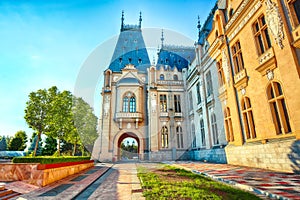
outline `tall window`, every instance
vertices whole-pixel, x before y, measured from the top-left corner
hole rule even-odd
[[[234,136],[233,132],[232,123],[230,109],[231,108],[227,107],[224,112],[225,129],[226,133],[228,143],[229,142],[233,142],[234,140]]]
[[[206,146],[205,135],[204,122],[202,118],[200,121],[200,127],[201,137],[202,143],[202,147],[205,147]]]
[[[162,148],[168,148],[168,130],[166,126],[163,126],[161,130],[161,140],[162,144],[161,142]]]
[[[271,47],[271,42],[270,37],[268,32],[268,28],[265,19],[265,18],[263,15],[259,17],[253,25],[253,29],[256,42],[257,47],[259,52],[259,54],[263,54],[265,51]]]
[[[160,95],[160,111],[163,112],[167,112],[167,99],[166,95]]]
[[[241,104],[242,108],[243,122],[246,135],[247,139],[252,139],[256,138],[256,133],[254,121],[252,111],[250,99],[247,97],[246,97],[242,100]]]
[[[213,89],[212,82],[211,73],[209,70],[208,73],[206,75],[206,85],[207,89],[206,87],[207,91],[207,97],[208,97],[213,94]]]
[[[288,4],[289,4],[289,8],[291,15],[294,27],[298,26],[300,23],[300,0],[287,0]]]
[[[180,101],[180,95],[174,95],[174,102],[175,112],[181,112],[181,101],[180,103],[181,99]]]
[[[216,118],[215,114],[212,114],[211,117],[211,125],[213,134],[214,144],[219,144],[219,138],[217,125]]]
[[[129,108],[129,112],[136,112],[136,101],[135,97],[131,97],[130,100]]]
[[[241,48],[240,42],[238,40],[231,48],[233,56],[234,66],[235,74],[236,74],[244,69],[244,64]]]
[[[200,104],[201,102],[201,97],[200,88],[200,84],[199,81],[196,85],[197,95],[197,103]]]
[[[164,80],[164,75],[162,73],[160,76],[160,80]]]
[[[124,95],[123,102],[123,112],[136,112],[136,99],[133,94],[129,92],[128,95],[127,93],[125,97]]]
[[[194,124],[193,123],[191,127],[192,137],[192,148],[195,148],[196,146],[196,141],[195,128]]]
[[[177,126],[176,128],[177,142],[177,147],[179,148],[183,148],[183,138],[182,127],[181,126]]]
[[[217,62],[218,75],[219,81],[219,85],[221,86],[225,84],[225,79],[224,72],[222,66],[222,60],[218,61],[220,62]]]
[[[271,82],[268,87],[267,90],[268,101],[269,103],[273,119],[273,122],[275,126],[276,132],[278,134],[282,134],[291,132],[291,128],[290,126],[288,113],[284,98],[283,92],[280,83],[276,82]]]
[[[128,112],[128,108],[129,102],[128,103],[129,100],[127,96],[126,95],[123,99],[123,112]]]
[[[193,109],[193,102],[192,91],[190,91],[189,94],[189,111],[192,111]]]

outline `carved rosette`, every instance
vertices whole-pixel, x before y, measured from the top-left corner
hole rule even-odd
[[[225,52],[225,49],[223,49],[222,52],[222,67],[224,71],[225,78],[228,84],[229,84],[230,80],[230,70],[229,72],[230,68],[229,70],[228,60],[227,56]]]
[[[275,39],[276,44],[282,49],[285,46],[282,44],[283,38],[284,40],[283,24],[282,19],[280,15],[279,10],[275,3],[270,0],[266,0],[265,3],[267,8],[266,11],[266,20],[268,27],[272,34]]]

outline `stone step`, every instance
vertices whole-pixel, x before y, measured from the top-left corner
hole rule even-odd
[[[2,185],[0,188],[0,198],[1,200],[5,200],[10,199],[16,196],[20,195],[20,193],[14,192],[15,191],[9,189],[5,189],[4,185],[3,187]]]
[[[12,193],[14,192],[11,190],[5,189],[1,191],[0,190],[0,195],[1,199],[7,195],[11,194]]]

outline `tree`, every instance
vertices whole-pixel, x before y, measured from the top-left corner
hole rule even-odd
[[[31,92],[29,95],[29,99],[26,103],[25,114],[25,119],[30,128],[31,128],[36,131],[37,131],[37,137],[33,152],[33,156],[36,156],[36,154],[41,136],[41,134],[46,132],[48,123],[47,119],[49,115],[49,95],[47,90],[46,89],[42,90],[41,89],[35,92]],[[56,86],[51,88],[53,90],[57,90]]]
[[[42,155],[53,155],[57,150],[57,140],[54,138],[50,136],[48,136],[45,141],[45,145],[42,150]]]
[[[68,135],[72,134],[77,130],[74,126],[73,119],[73,115],[71,111],[72,105],[72,94],[68,91],[64,91],[61,93],[57,93],[54,97],[51,106],[50,111],[51,115],[51,119],[49,124],[50,130],[48,135],[50,136],[58,139],[58,147],[57,151],[59,157],[60,153],[60,141],[63,139],[68,137]]]
[[[11,151],[24,151],[25,147],[26,149],[27,136],[25,131],[18,131],[15,135],[11,140],[9,144],[8,150],[9,149]]]
[[[4,135],[0,141],[0,151],[6,151],[7,149],[7,144],[5,136]]]
[[[28,150],[29,154],[33,152],[35,152],[35,155],[33,156],[40,155],[42,154],[42,142],[40,139],[38,142],[38,136],[39,138],[38,134],[35,134],[35,135],[34,139],[33,139],[31,144]],[[36,144],[38,144],[38,146],[36,149]]]
[[[73,100],[73,105],[72,110],[74,122],[76,129],[81,140],[82,148],[83,151],[84,149],[84,145],[90,152],[92,149],[92,147],[98,135],[97,132],[97,117],[94,115],[93,110],[88,103],[87,103],[81,98],[74,97]]]

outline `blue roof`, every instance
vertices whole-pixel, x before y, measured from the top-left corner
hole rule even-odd
[[[159,68],[162,66],[168,65],[169,66],[170,66],[173,70],[175,66],[180,72],[183,68],[187,68],[188,66],[192,61],[195,57],[195,51],[194,47],[173,46],[165,45],[164,45],[160,50],[158,54],[157,68]]]
[[[135,29],[122,30],[119,36],[109,67],[109,69],[113,71],[114,72],[119,72],[128,64],[132,64],[140,71],[144,72],[148,71],[146,69],[150,66],[150,62],[148,54],[146,48],[144,40],[142,34],[141,29],[137,28],[133,28]]]
[[[198,44],[203,45],[208,35],[212,29],[213,21],[214,14],[218,7],[217,8],[217,3],[216,3],[203,25],[200,31],[198,40]]]

